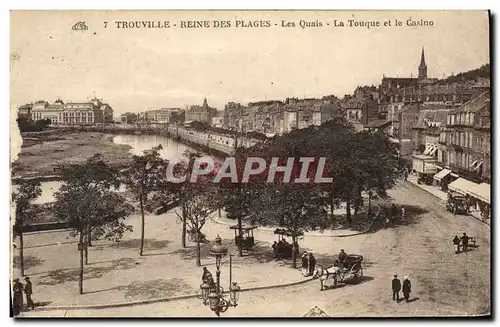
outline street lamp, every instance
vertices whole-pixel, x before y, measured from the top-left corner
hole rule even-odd
[[[216,285],[209,285],[205,280],[200,286],[201,299],[202,299],[204,305],[209,305],[211,310],[215,312],[217,316],[226,311],[230,307],[228,306],[236,307],[239,297],[240,288],[237,283],[231,281],[232,258],[230,255],[230,288],[229,286],[230,295],[229,302],[224,297],[224,290],[220,285],[220,267],[222,258],[227,255],[228,249],[222,245],[222,241],[219,235],[216,236],[215,243],[211,247],[208,253],[216,258]]]

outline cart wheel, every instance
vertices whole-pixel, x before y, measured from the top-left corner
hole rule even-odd
[[[361,265],[359,265],[359,269],[354,272],[354,278],[356,283],[360,283],[362,281],[363,273],[363,269]]]

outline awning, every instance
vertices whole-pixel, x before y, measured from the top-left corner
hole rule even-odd
[[[473,167],[477,164],[478,160],[476,160],[472,162],[469,167]]]
[[[491,188],[490,184],[486,183],[482,183],[475,186],[468,191],[468,194],[488,204],[490,204],[490,194]]]
[[[433,176],[434,179],[438,181],[440,181],[449,174],[451,173],[451,171],[447,169],[444,169],[442,170],[438,173]]]
[[[454,181],[448,185],[448,189],[454,192],[455,192],[459,193],[463,195],[467,195],[467,192],[471,189],[479,184],[473,182],[465,179],[463,178],[458,178],[458,179]]]

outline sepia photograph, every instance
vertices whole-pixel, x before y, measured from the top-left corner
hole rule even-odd
[[[10,15],[10,222],[9,226],[11,315],[14,319],[55,318],[355,318],[492,317],[491,147],[490,40],[491,13],[486,10],[397,11],[271,10],[249,11],[183,10],[11,10]]]

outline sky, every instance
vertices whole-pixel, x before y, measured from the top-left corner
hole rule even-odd
[[[352,92],[359,85],[379,85],[382,76],[417,77],[422,47],[424,47],[429,77],[441,77],[480,67],[489,61],[489,25],[487,11],[395,11],[377,12],[371,11],[275,12],[238,12],[98,11],[13,11],[11,15],[11,109],[25,103],[43,99],[53,103],[58,97],[67,102],[85,101],[95,95],[111,105],[117,115],[128,111],[137,112],[155,108],[182,107],[201,103],[205,97],[210,105],[222,111],[225,103],[232,101],[244,103],[263,100],[283,100],[289,97],[320,97],[331,94],[341,97]],[[116,29],[116,21],[136,21],[170,21],[171,29]],[[230,20],[233,28],[179,28],[182,20]],[[334,20],[346,22],[351,19],[358,21],[391,21],[391,27],[333,27]],[[235,21],[271,20],[270,28],[234,27]],[[405,26],[410,16],[413,21],[433,21],[433,26],[417,27]],[[323,27],[300,28],[299,21],[322,22]],[[70,27],[82,20],[89,30],[75,31]],[[296,23],[296,27],[281,27],[283,21]],[[402,26],[394,27],[394,19],[402,21]]]

